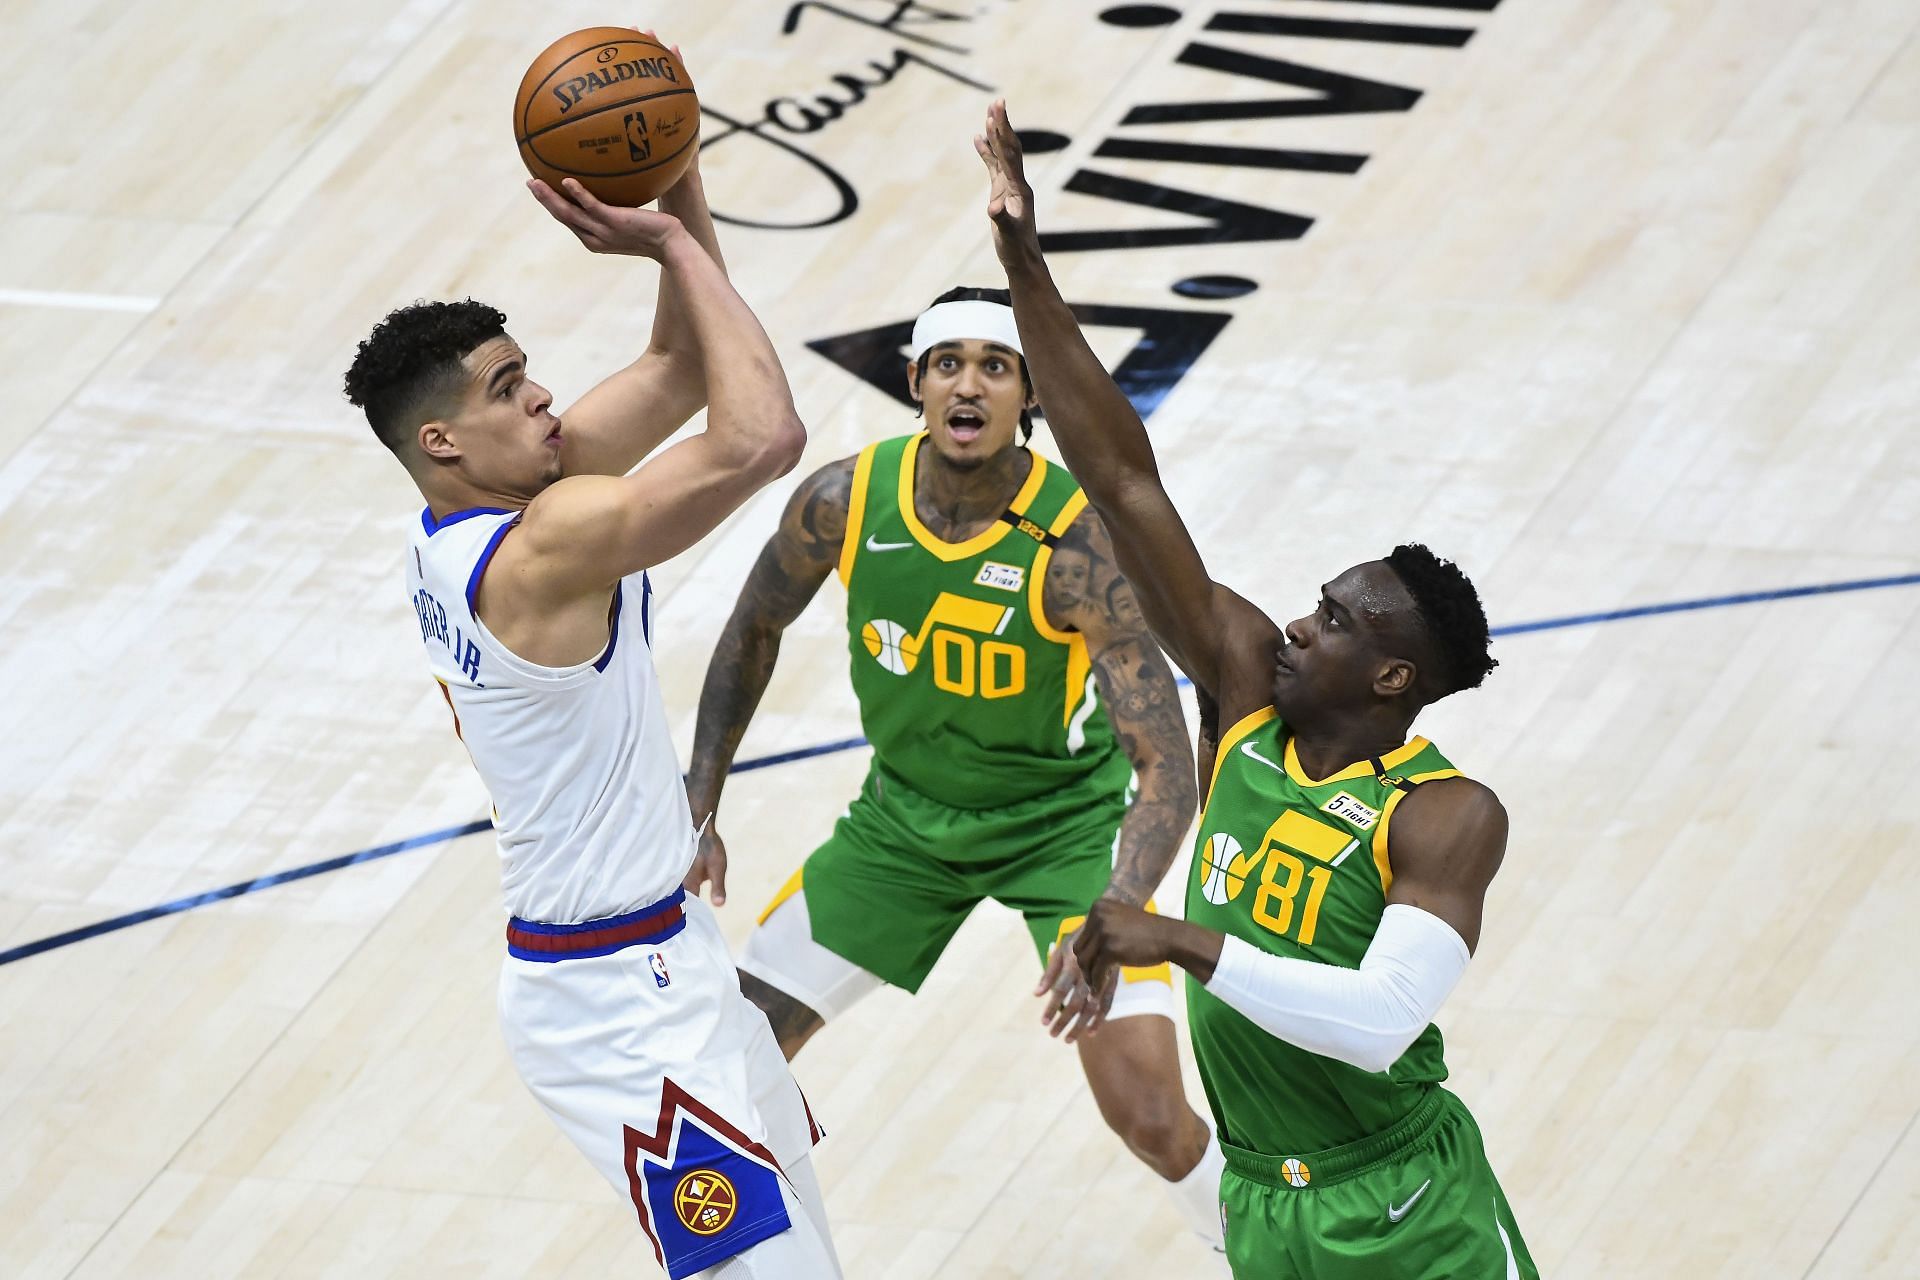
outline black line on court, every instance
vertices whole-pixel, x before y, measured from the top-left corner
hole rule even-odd
[[[461,838],[492,828],[491,820],[481,819],[192,895],[0,951],[0,966],[142,923],[280,885]],[[1492,636],[1502,637],[1655,616],[1858,591],[1920,585],[1920,572],[1900,575],[1730,594],[1491,627]],[[730,771],[732,775],[868,746],[866,738],[857,736],[736,762]],[[1191,683],[1181,676],[1180,685]]]

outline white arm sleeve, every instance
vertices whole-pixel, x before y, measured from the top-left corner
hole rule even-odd
[[[1450,925],[1428,912],[1406,904],[1389,904],[1358,970],[1269,954],[1239,938],[1227,936],[1206,989],[1274,1036],[1306,1049],[1375,1072],[1387,1070],[1425,1029],[1465,971],[1471,953]]]

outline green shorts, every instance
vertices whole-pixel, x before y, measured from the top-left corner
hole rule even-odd
[[[1222,1143],[1227,1167],[1221,1181],[1221,1207],[1229,1260],[1236,1278],[1266,1280],[1537,1280],[1538,1274],[1485,1154],[1479,1130],[1466,1106],[1437,1085],[1412,1113],[1379,1135],[1331,1150],[1284,1157],[1251,1152]]]
[[[762,916],[763,922],[793,890],[803,887],[814,941],[893,985],[916,992],[956,931],[977,904],[989,897],[1021,913],[1043,962],[1055,942],[1078,925],[1110,880],[1118,832],[1129,802],[1123,772],[1101,766],[1088,780],[1052,793],[996,809],[957,809],[925,797],[876,763],[846,814]],[[1171,982],[1163,966],[1124,974],[1133,981],[1150,975]]]

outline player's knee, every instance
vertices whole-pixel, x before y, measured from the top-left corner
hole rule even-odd
[[[739,974],[742,993],[766,1015],[783,1055],[790,1061],[811,1037],[824,1025],[824,1021],[816,1011],[798,1000],[749,973],[742,970]]]
[[[1101,1108],[1104,1119],[1131,1151],[1163,1177],[1174,1181],[1189,1171],[1204,1151],[1207,1129],[1180,1096],[1145,1090]]]

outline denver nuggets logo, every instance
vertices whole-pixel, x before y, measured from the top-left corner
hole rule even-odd
[[[1199,861],[1202,895],[1213,905],[1224,905],[1238,897],[1244,888],[1247,875],[1258,855],[1247,855],[1240,844],[1232,835],[1217,833],[1208,837],[1202,847]]]
[[[918,660],[921,644],[920,638],[907,632],[900,624],[886,619],[875,619],[862,626],[862,639],[870,655],[887,671],[896,675],[905,675],[913,670]]]
[[[691,1172],[680,1179],[674,1191],[674,1207],[680,1222],[690,1231],[703,1236],[710,1236],[724,1229],[734,1217],[737,1206],[737,1196],[733,1184],[725,1177],[711,1170],[702,1169]]]
[[[1307,1165],[1298,1158],[1288,1158],[1283,1163],[1281,1169],[1282,1176],[1289,1185],[1298,1188],[1305,1188],[1311,1180],[1311,1174]]]

